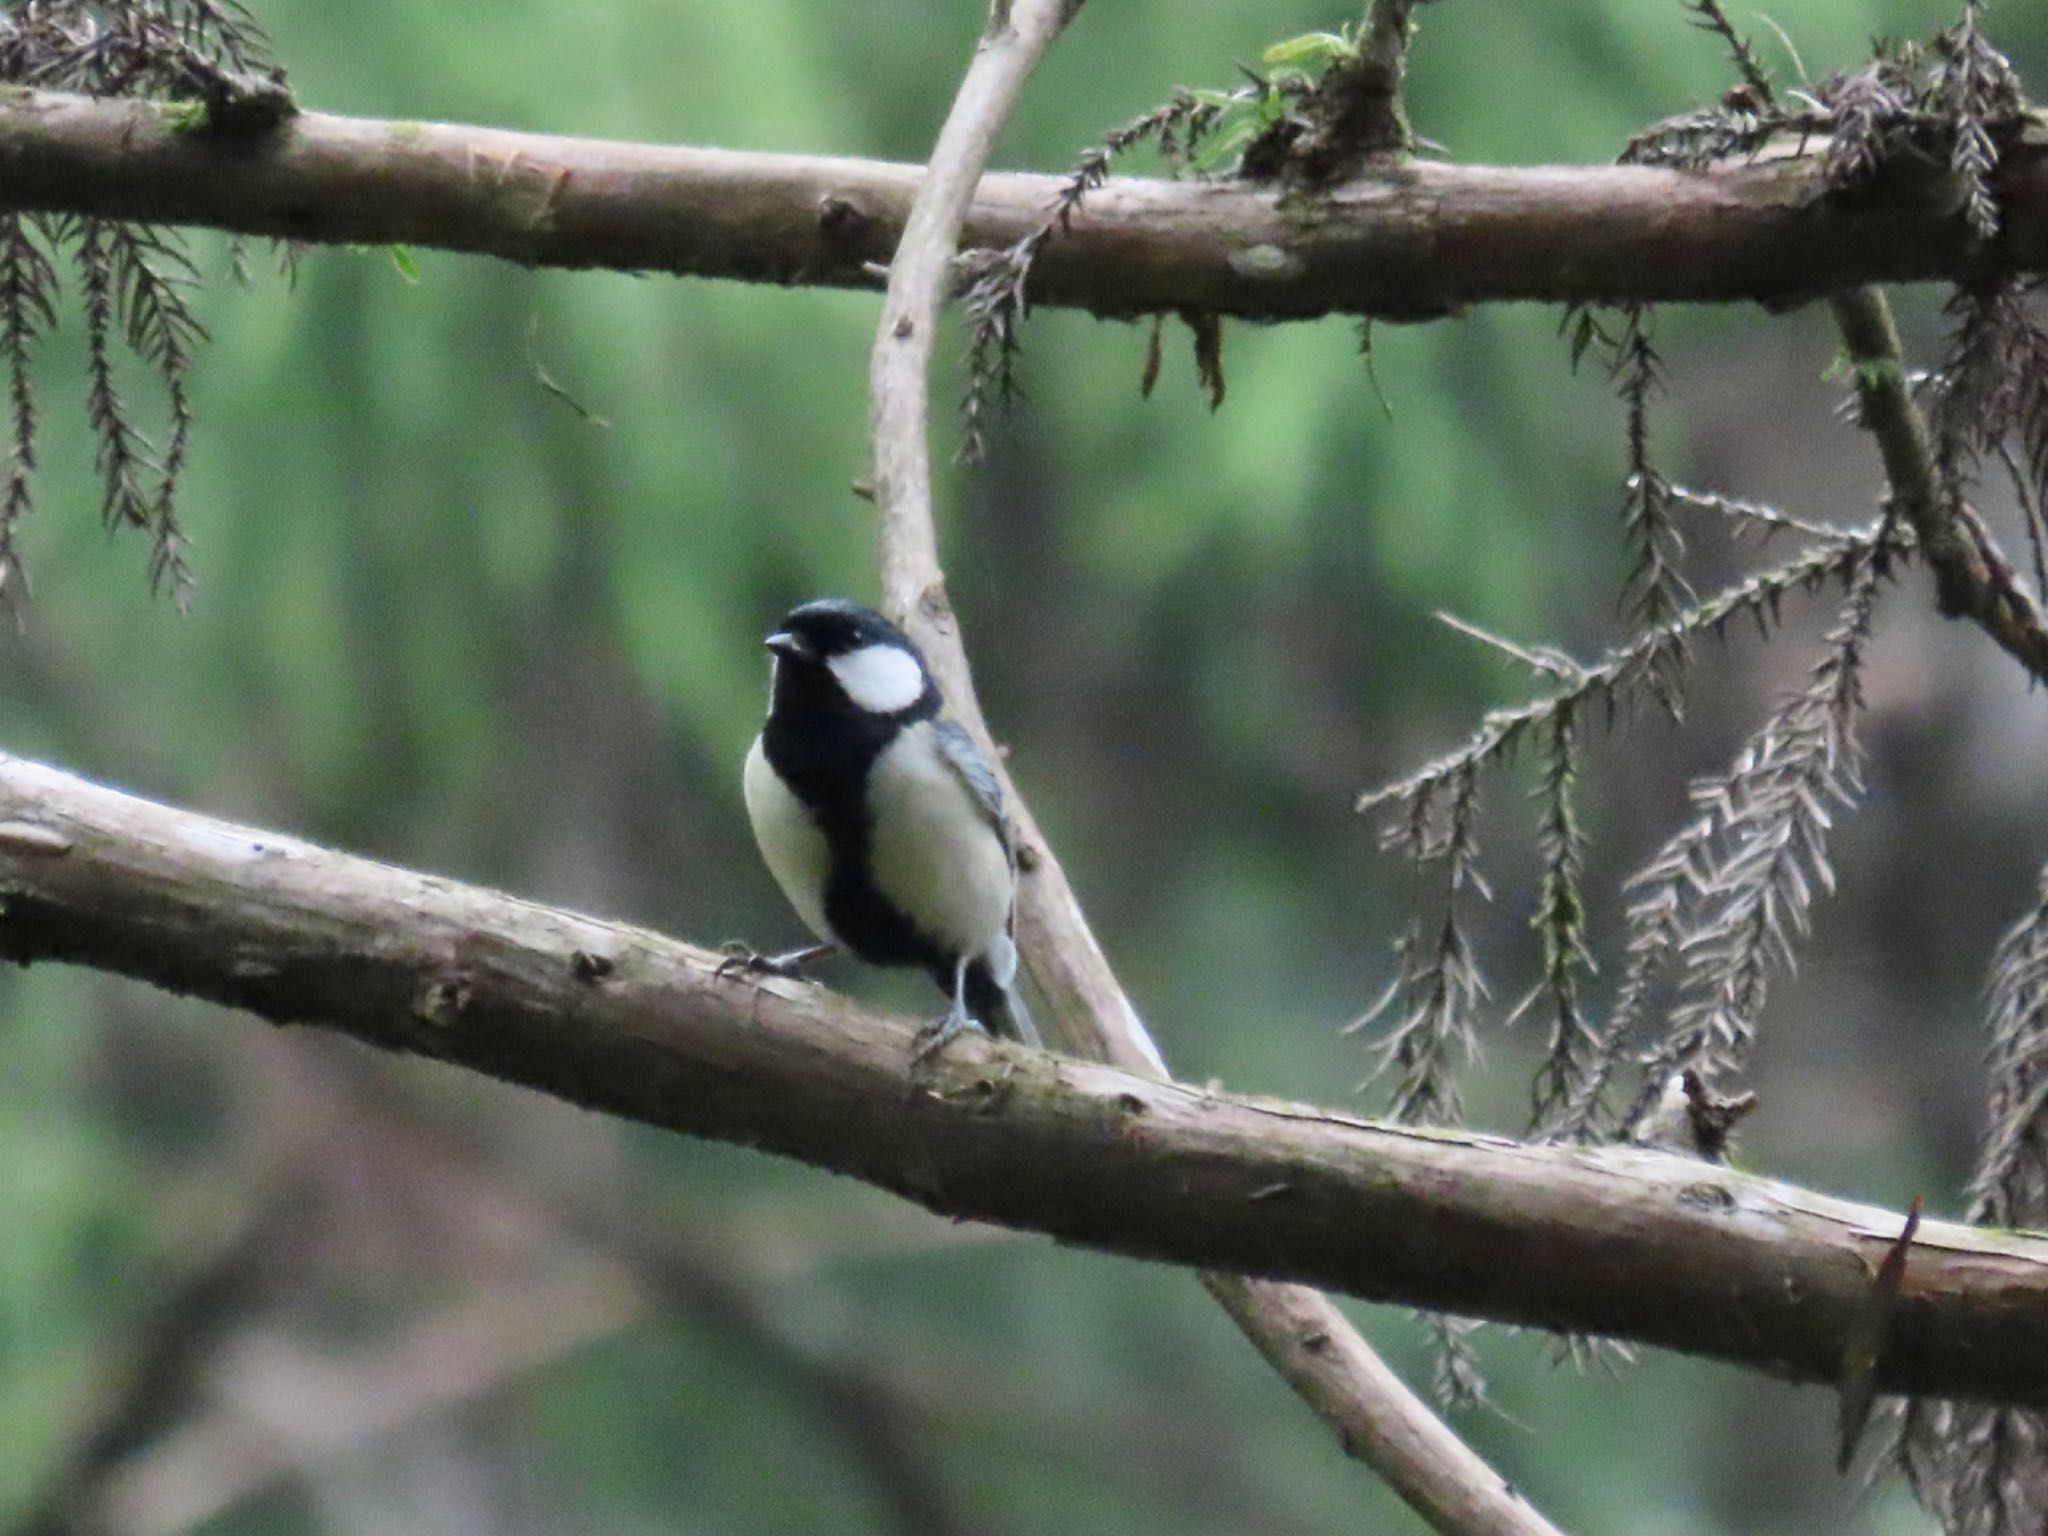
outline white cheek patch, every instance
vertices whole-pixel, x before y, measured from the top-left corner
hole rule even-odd
[[[914,656],[894,645],[872,644],[830,659],[827,664],[845,694],[859,709],[886,715],[911,707],[924,694],[925,674]]]

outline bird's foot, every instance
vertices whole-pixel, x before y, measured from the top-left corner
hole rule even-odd
[[[919,1030],[914,1042],[913,1065],[921,1065],[934,1058],[954,1040],[969,1029],[985,1034],[986,1030],[982,1024],[967,1014],[964,1008],[957,1004],[943,1016],[927,1024]]]
[[[720,946],[723,957],[715,973],[720,978],[742,974],[759,976],[766,975],[798,980],[805,979],[802,967],[812,961],[832,954],[837,947],[830,944],[813,945],[773,955],[763,954],[741,940],[730,940]]]

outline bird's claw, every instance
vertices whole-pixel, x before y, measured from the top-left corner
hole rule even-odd
[[[719,946],[723,957],[715,972],[716,977],[725,978],[737,975],[770,976],[798,980],[803,979],[801,965],[824,952],[830,946],[815,946],[774,955],[764,954],[742,940],[728,940]]]
[[[928,1023],[919,1030],[914,1042],[913,1065],[920,1066],[934,1058],[954,1040],[970,1029],[985,1034],[985,1028],[962,1009],[956,1007],[943,1016]]]

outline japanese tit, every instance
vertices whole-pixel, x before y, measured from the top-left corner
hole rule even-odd
[[[901,630],[875,611],[839,599],[818,599],[793,609],[765,642],[773,667],[767,720],[745,761],[745,802],[763,859],[798,915],[825,944],[772,960],[747,957],[754,966],[779,971],[837,945],[872,964],[924,967],[950,997],[950,1009],[920,1034],[918,1057],[934,1053],[970,1023],[1037,1047],[1040,1039],[1015,988],[1017,956],[1012,934],[1017,862],[994,774],[963,728],[942,715],[942,699],[917,647]]]

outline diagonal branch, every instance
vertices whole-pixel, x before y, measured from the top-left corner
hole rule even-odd
[[[2021,664],[2037,682],[2048,682],[2048,620],[1982,525],[1966,515],[1958,499],[1944,488],[1926,418],[1914,399],[1888,301],[1880,289],[1864,287],[1834,295],[1829,301],[1855,376],[1862,425],[1876,437],[1890,490],[1888,507],[1913,530],[1918,548],[1934,573],[1940,611],[1951,618],[1969,618]]]
[[[2003,153],[1992,183],[2003,218],[1999,240],[1981,244],[1955,216],[1956,179],[1907,155],[1851,198],[1829,190],[1819,138],[1810,151],[1696,172],[1636,165],[1513,167],[1406,162],[1317,191],[1312,219],[1294,195],[1241,183],[1117,178],[1096,191],[1032,263],[1029,301],[1117,315],[1190,309],[1267,319],[1350,314],[1435,315],[1490,301],[1704,302],[1755,299],[1781,306],[1861,283],[1978,280],[2048,269],[2048,131],[2037,124]],[[665,272],[784,284],[873,288],[871,264],[889,260],[923,171],[916,165],[615,142],[482,127],[300,113],[256,141],[183,131],[175,111],[153,104],[8,88],[0,91],[0,206],[329,243],[394,243],[490,255],[529,265]],[[1068,177],[1010,173],[987,176],[965,214],[965,245],[1005,250],[1037,229]]]
[[[878,514],[883,607],[919,639],[955,713],[971,729],[998,774],[1029,859],[1018,902],[1024,962],[1051,1002],[1063,1032],[1084,1054],[1165,1079],[1166,1064],[1111,970],[1054,855],[1008,776],[981,712],[939,563],[929,460],[929,378],[933,333],[950,290],[961,228],[994,140],[1037,62],[1078,6],[1079,0],[996,0],[990,25],[955,97],[893,259],[871,362],[872,486]],[[1338,1435],[1345,1449],[1377,1472],[1436,1529],[1450,1536],[1557,1536],[1524,1497],[1481,1460],[1395,1375],[1329,1299],[1305,1288],[1210,1272],[1203,1283],[1263,1355]]]
[[[1901,1216],[1648,1149],[1524,1145],[1483,1134],[1391,1127],[1312,1107],[1211,1092],[1105,1066],[969,1039],[920,1075],[910,1065],[914,1022],[869,1011],[812,985],[719,979],[717,954],[628,928],[149,803],[36,764],[0,755],[0,960],[85,963],[282,1022],[326,1028],[384,1048],[442,1060],[645,1123],[789,1156],[884,1187],[944,1214],[1041,1231],[1068,1242],[1141,1257],[1317,1283],[1358,1296],[1568,1332],[1609,1334],[1740,1363],[1793,1379],[1832,1382]],[[1922,1223],[1879,1360],[1882,1389],[2048,1407],[2048,1236]],[[1298,1312],[1293,1342],[1307,1372],[1347,1359],[1348,1337],[1314,1334]],[[1297,1288],[1259,1285],[1257,1295],[1309,1298]]]

